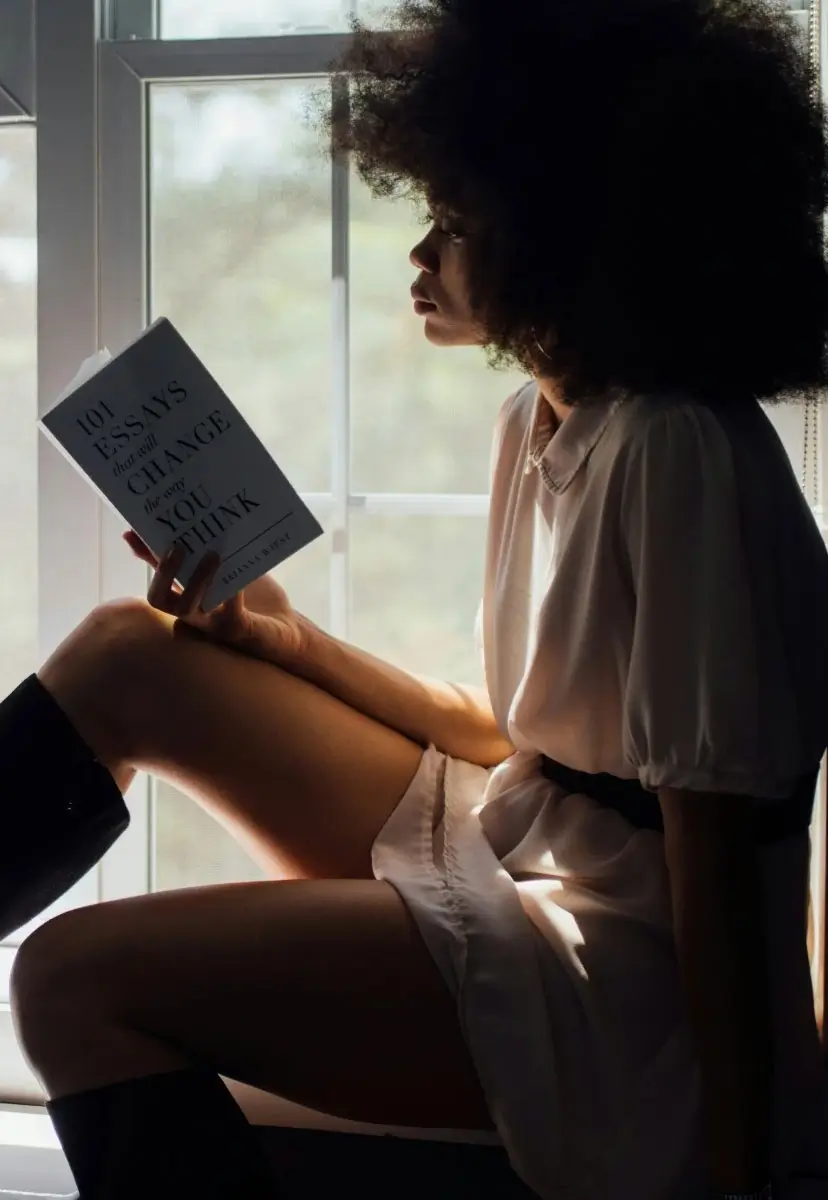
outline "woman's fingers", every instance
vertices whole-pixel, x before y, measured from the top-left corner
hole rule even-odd
[[[187,585],[178,600],[177,614],[182,618],[198,615],[207,592],[212,583],[221,560],[217,554],[209,553],[200,561]]]
[[[221,561],[220,556],[214,553],[207,554],[198,564],[185,588],[176,585],[176,577],[186,556],[186,551],[176,543],[158,563],[147,593],[147,599],[152,607],[185,620],[191,620],[204,615],[201,608]]]
[[[222,604],[211,616],[211,627],[217,637],[233,641],[240,630],[244,627],[245,605],[243,592],[239,592]]]
[[[234,624],[238,624],[244,615],[245,609],[245,599],[244,592],[240,591],[226,602],[226,616],[228,620]]]
[[[153,568],[157,568],[159,564],[159,560],[135,531],[130,530],[123,534],[123,539],[135,556]]]
[[[147,596],[148,602],[154,607],[162,611],[173,614],[178,612],[182,597],[175,591],[175,577],[182,564],[186,553],[181,546],[176,545],[161,559],[150,584]]]

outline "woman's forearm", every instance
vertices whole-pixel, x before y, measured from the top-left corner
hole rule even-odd
[[[711,1186],[722,1192],[756,1192],[768,1182],[773,1068],[772,1021],[762,902],[755,852],[748,834],[740,835],[735,819],[724,830],[711,821],[705,830],[705,815],[691,812],[694,804],[734,805],[736,797],[687,796],[691,819],[674,821],[671,828],[665,812],[665,848],[670,874],[676,944],[689,1018],[699,1060],[708,1167]]]
[[[433,744],[443,752],[487,768],[502,762],[514,749],[498,729],[487,694],[483,689],[440,682],[414,676],[315,628],[309,632],[306,651],[291,670],[353,708],[401,733],[423,747]]]

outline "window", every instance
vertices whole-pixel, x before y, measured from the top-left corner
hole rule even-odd
[[[475,351],[439,355],[427,346],[410,311],[410,251],[423,229],[406,205],[376,203],[342,163],[332,167],[307,116],[308,102],[331,88],[327,77],[280,74],[274,61],[273,73],[249,79],[154,78],[142,96],[147,134],[148,220],[143,253],[148,284],[144,297],[150,318],[166,314],[178,325],[274,453],[326,528],[326,536],[278,572],[296,606],[322,625],[403,666],[453,678],[480,680],[472,632],[481,587],[490,437],[496,412],[517,379],[489,373]],[[161,889],[260,876],[259,870],[212,820],[167,784],[151,784],[150,883]],[[120,144],[111,165],[113,175],[127,154],[139,160],[142,146]],[[156,66],[145,67],[148,76],[164,70],[163,48]]]
[[[518,380],[489,372],[476,351],[434,352],[410,314],[408,250],[423,231],[405,205],[373,201],[344,164],[322,156],[305,112],[307,98],[330,88],[329,66],[342,48],[352,13],[381,25],[386,0],[110,0],[100,30],[98,0],[3,0],[16,32],[0,46],[0,377],[5,412],[0,457],[0,681],[8,692],[100,599],[145,592],[147,575],[122,547],[120,525],[50,445],[38,444],[33,419],[71,377],[81,359],[106,344],[115,351],[158,314],[171,316],[261,435],[321,521],[327,534],[279,571],[292,598],[313,620],[402,666],[451,678],[479,679],[472,634],[482,575],[489,446],[495,412]],[[129,795],[132,829],[60,907],[157,889],[259,877],[259,871],[214,823],[176,790],[139,777]],[[772,414],[799,471],[804,456],[803,411]],[[9,1066],[0,1013],[0,1091],[5,1099],[33,1094],[31,1080]],[[818,46],[819,0],[793,0],[805,36]],[[31,12],[37,10],[38,143],[32,114]],[[809,499],[818,507],[825,438],[805,473]],[[36,246],[39,241],[40,346],[36,355]],[[13,951],[0,948],[0,998]],[[815,871],[820,871],[825,847],[816,843]]]

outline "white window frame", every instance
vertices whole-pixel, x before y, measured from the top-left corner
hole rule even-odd
[[[341,34],[184,41],[158,41],[158,0],[121,0],[116,24],[113,11],[101,11],[102,0],[0,0],[0,20],[13,19],[18,64],[28,62],[35,69],[6,78],[0,53],[0,120],[33,120],[37,77],[39,293],[39,412],[44,411],[77,368],[80,359],[106,345],[115,352],[145,326],[147,315],[147,94],[153,82],[324,76],[348,39]],[[39,654],[43,660],[90,610],[104,599],[144,592],[146,571],[124,553],[117,520],[48,441],[39,440]],[[350,473],[350,391],[348,277],[348,168],[338,161],[332,171],[332,307],[334,366],[331,492],[303,497],[334,537],[330,583],[332,632],[348,636],[348,559],[351,525],[363,514],[485,517],[489,507],[487,495],[390,495],[353,492]],[[128,795],[133,825],[98,867],[68,897],[66,906],[146,892],[153,886],[153,802],[151,781],[140,775]],[[40,1094],[16,1047],[7,1006],[0,1005],[0,1097],[37,1104]],[[823,770],[814,827],[812,884],[815,896],[826,895],[825,774]],[[819,11],[819,40],[824,83],[827,3]],[[828,472],[828,437],[820,414],[820,472]],[[811,0],[790,0],[811,35]],[[0,947],[0,986],[13,957],[13,949]],[[825,946],[824,911],[816,905],[817,945]],[[32,13],[38,34],[32,58]],[[118,34],[117,40],[103,41],[101,31]],[[789,425],[802,417],[786,414]]]

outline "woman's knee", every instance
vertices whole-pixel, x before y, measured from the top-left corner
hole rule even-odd
[[[122,599],[97,606],[66,639],[38,673],[42,682],[75,723],[82,735],[91,735],[88,739],[102,757],[128,759],[135,749],[134,742],[140,731],[140,718],[153,694],[157,698],[173,640],[173,620],[139,599]]]
[[[101,943],[96,954],[91,927],[95,912],[91,909],[82,909],[55,917],[39,928],[24,941],[17,951],[10,978],[10,1002],[18,1040],[36,1070],[52,1057],[56,1047],[71,1045],[73,1024],[90,1018],[104,1000],[106,975]]]
[[[156,668],[161,656],[170,647],[174,622],[172,618],[154,609],[145,601],[135,598],[125,598],[98,605],[79,626],[70,641],[76,641],[79,652],[96,659],[101,668],[119,676],[126,672],[139,679],[147,670]]]
[[[144,1073],[148,1064],[162,1071],[186,1065],[177,1049],[163,1045],[134,1018],[145,998],[144,973],[134,951],[124,947],[120,935],[122,920],[121,901],[79,909],[54,918],[31,935],[19,948],[11,976],[10,997],[17,1038],[30,1064],[50,1097],[81,1091]]]

